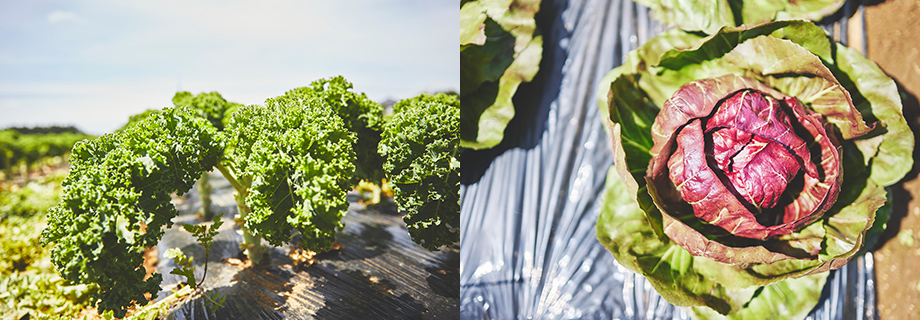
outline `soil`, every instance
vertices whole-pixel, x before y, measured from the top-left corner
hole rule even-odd
[[[900,183],[892,187],[894,209],[886,231],[879,243],[880,247],[875,253],[878,307],[880,319],[914,319],[920,312],[920,240],[920,167],[920,155],[915,147],[913,158],[914,162],[912,170]],[[866,4],[866,21],[867,57],[875,62],[898,83],[904,108],[905,117],[915,134],[915,141],[920,142],[920,106],[917,99],[920,94],[920,21],[920,0],[890,0],[879,3]]]

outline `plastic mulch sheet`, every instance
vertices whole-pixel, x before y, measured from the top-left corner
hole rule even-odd
[[[522,85],[515,99],[516,116],[505,132],[505,140],[493,150],[467,151],[462,155],[460,281],[460,318],[472,319],[689,319],[687,310],[668,303],[657,294],[646,279],[621,267],[595,238],[595,222],[598,215],[598,198],[604,186],[606,173],[613,161],[609,139],[599,118],[596,97],[597,82],[613,67],[620,64],[628,52],[665,29],[650,18],[647,9],[628,0],[584,0],[558,1],[544,0],[537,18],[544,37],[544,54],[540,72],[533,82]],[[818,305],[808,319],[876,319],[873,259],[869,253],[831,272]],[[849,2],[838,14],[819,23],[836,38],[846,41],[839,33],[864,35],[862,26],[850,21],[847,17],[861,17],[863,9]],[[864,46],[865,40],[854,45]]]
[[[211,173],[212,201],[217,214],[223,213],[223,223],[209,253],[207,274],[202,287],[206,292],[217,291],[228,298],[222,308],[208,307],[205,296],[196,294],[186,298],[164,318],[173,319],[418,319],[423,318],[456,319],[459,302],[459,249],[457,245],[432,253],[412,241],[400,216],[395,213],[395,208],[376,210],[353,202],[344,220],[346,227],[336,235],[342,249],[316,255],[312,264],[291,254],[291,245],[275,248],[263,241],[270,254],[270,263],[266,266],[245,268],[239,246],[242,239],[232,221],[236,210],[232,186],[219,174]],[[163,254],[168,248],[179,248],[194,259],[196,277],[199,281],[204,274],[205,251],[189,233],[177,226],[172,226],[158,245],[159,257],[157,272],[163,275],[162,291],[158,294],[160,299],[169,295],[176,284],[186,281],[184,277],[168,273],[177,266]],[[177,224],[194,224],[202,222],[194,213],[200,205],[200,199],[194,189],[186,198],[175,201],[181,214],[173,220]]]

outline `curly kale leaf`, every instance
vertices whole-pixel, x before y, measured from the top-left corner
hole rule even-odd
[[[459,102],[455,96],[441,94],[433,96],[423,95],[402,101],[394,107],[397,111],[384,127],[379,153],[385,157],[384,170],[394,188],[396,201],[400,210],[407,213],[404,220],[414,241],[431,250],[459,241],[459,233],[456,229],[460,223],[459,202],[459,142],[458,135],[460,114]]]
[[[48,226],[42,233],[42,244],[47,245],[54,244],[51,257],[58,270],[65,279],[78,283],[96,283],[100,289],[91,296],[102,311],[113,310],[118,318],[124,316],[126,307],[135,303],[146,304],[145,292],[155,298],[162,278],[158,273],[144,281],[143,251],[157,243],[177,212],[171,201],[171,192],[183,194],[191,188],[203,171],[210,170],[222,156],[224,146],[221,138],[213,127],[184,108],[173,108],[154,113],[142,121],[121,131],[78,143],[73,150],[71,158],[72,169],[63,184],[62,201],[49,211]]]
[[[115,131],[123,131],[132,126],[143,121],[144,120],[154,114],[161,111],[157,109],[149,109],[142,112],[129,116],[129,120],[120,128]]]
[[[212,125],[220,131],[225,129],[229,115],[243,105],[227,101],[218,92],[202,93],[193,96],[190,92],[184,91],[175,94],[172,101],[175,106],[188,106],[192,110],[196,110],[198,115],[205,118],[210,121]]]
[[[383,124],[383,106],[367,98],[365,94],[351,91],[353,85],[341,76],[331,78],[316,80],[310,86],[294,89],[287,92],[284,97],[306,103],[308,99],[318,98],[324,101],[343,121],[346,129],[356,133],[357,140],[352,144],[357,156],[356,169],[353,182],[356,183],[361,180],[379,183],[383,177],[383,172],[381,166],[383,159],[376,152]]]
[[[348,207],[346,195],[351,188],[349,181],[355,169],[354,133],[347,130],[341,118],[333,113],[334,108],[323,99],[298,97],[287,95],[266,100],[265,106],[244,106],[231,116],[228,132],[232,147],[228,153],[230,159],[234,159],[240,176],[252,182],[245,200],[251,211],[245,218],[247,228],[276,246],[290,240],[292,229],[297,229],[303,234],[302,247],[316,251],[331,248],[335,231],[344,227],[341,221]]]

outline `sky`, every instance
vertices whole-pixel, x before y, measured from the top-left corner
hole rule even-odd
[[[192,0],[124,1],[113,0],[39,1],[0,0],[0,128],[15,126],[72,125],[87,133],[100,134],[113,131],[125,123],[131,114],[171,106],[171,99],[177,91],[204,92],[218,91],[226,100],[246,104],[260,104],[267,98],[278,96],[291,89],[308,85],[317,79],[341,75],[354,84],[355,90],[376,101],[397,100],[428,92],[459,91],[459,59],[456,42],[459,11],[455,0],[404,0],[196,1]]]

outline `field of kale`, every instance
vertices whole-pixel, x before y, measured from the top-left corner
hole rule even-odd
[[[251,319],[350,318],[361,315],[382,318],[456,317],[459,300],[458,186],[459,174],[457,127],[459,120],[458,99],[450,93],[424,94],[398,102],[387,108],[368,99],[341,76],[317,81],[256,105],[246,106],[226,101],[217,93],[176,93],[171,107],[135,114],[117,131],[96,137],[73,133],[43,133],[39,139],[31,132],[5,130],[0,143],[5,165],[0,193],[0,287],[3,319],[59,318],[64,319],[244,318]]]

